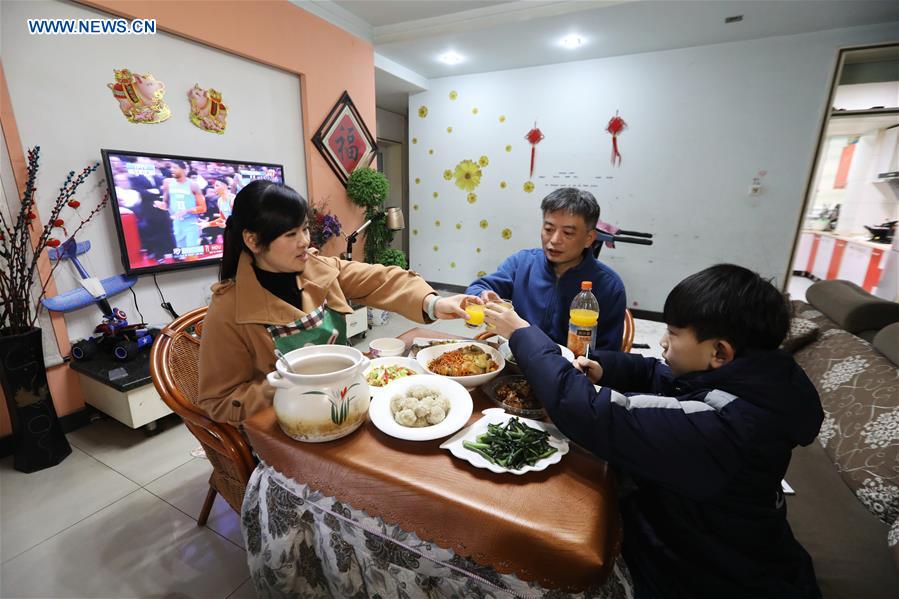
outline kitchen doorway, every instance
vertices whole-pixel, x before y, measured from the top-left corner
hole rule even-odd
[[[893,43],[840,50],[830,97],[830,109],[823,120],[814,165],[807,187],[806,198],[793,249],[788,290],[796,299],[804,299],[804,292],[810,282],[832,279],[848,280],[876,295],[894,301],[899,299],[899,242],[896,225],[899,220],[899,44]]]

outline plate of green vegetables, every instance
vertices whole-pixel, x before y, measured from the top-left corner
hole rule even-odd
[[[484,468],[497,473],[510,473],[519,475],[534,471],[541,471],[558,462],[570,450],[567,438],[552,424],[511,415],[498,407],[482,411],[483,417],[444,442],[440,447],[449,450],[454,456],[467,461],[477,468]]]

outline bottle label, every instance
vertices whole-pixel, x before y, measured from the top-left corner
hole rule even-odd
[[[570,322],[567,341],[567,347],[574,353],[575,357],[584,356],[587,352],[587,348],[592,346],[595,335],[596,327],[581,327]]]

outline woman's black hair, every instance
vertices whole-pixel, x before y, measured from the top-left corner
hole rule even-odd
[[[241,253],[245,251],[251,253],[243,238],[243,232],[248,231],[256,235],[258,244],[265,249],[278,237],[291,230],[303,225],[307,217],[307,202],[298,192],[286,185],[261,179],[250,182],[235,197],[231,216],[227,219],[224,239],[223,254],[219,277],[223,281],[235,277]]]
[[[715,338],[725,339],[731,343],[737,353],[749,349],[774,350],[782,343],[788,332],[790,324],[790,310],[785,296],[768,281],[754,272],[743,267],[731,264],[718,264],[688,277],[675,286],[666,299],[663,318],[667,324],[682,328],[691,328],[699,341]]]

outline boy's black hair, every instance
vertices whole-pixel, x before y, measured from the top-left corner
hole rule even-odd
[[[746,349],[776,350],[788,333],[790,322],[790,313],[785,296],[768,281],[746,268],[731,264],[718,264],[690,276],[682,281],[669,293],[664,306],[664,321],[671,326],[691,329],[699,341],[715,338],[725,339],[731,343],[738,354]]]
[[[542,200],[541,207],[543,214],[559,211],[564,211],[581,217],[585,220],[588,231],[594,229],[600,216],[600,207],[592,193],[574,188],[560,188],[550,193]]]

